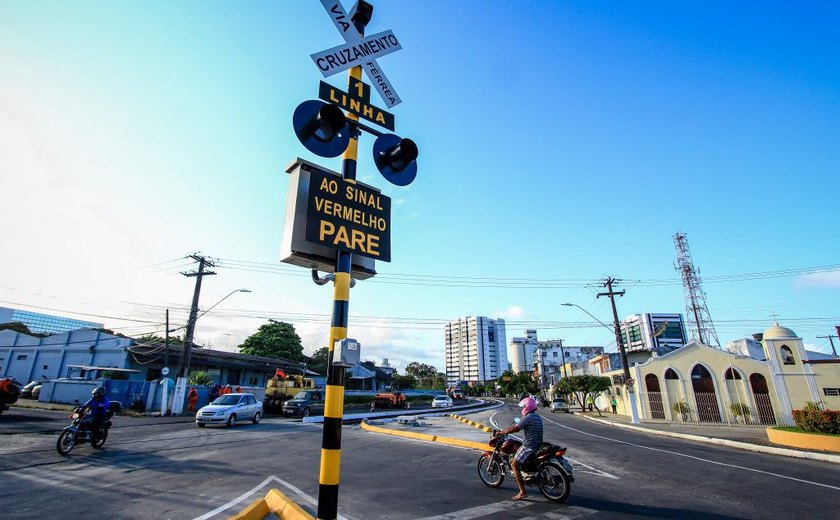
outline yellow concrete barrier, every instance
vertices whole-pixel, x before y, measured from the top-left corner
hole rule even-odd
[[[460,416],[455,414],[450,414],[449,416],[461,422],[482,430],[488,433],[492,433],[493,429],[482,424]]]
[[[773,428],[767,428],[766,431],[770,442],[777,444],[805,449],[834,452],[840,453],[840,436],[832,435],[813,434],[807,433],[786,431]]]
[[[438,436],[427,434],[390,429],[371,425],[364,421],[360,424],[362,428],[369,431],[419,440],[434,442],[484,451],[489,448],[486,444],[477,442],[458,439]]]
[[[264,497],[256,500],[239,513],[231,517],[231,520],[262,520],[271,513],[272,513],[282,520],[314,520],[314,517],[309,514],[277,489],[271,489]]]

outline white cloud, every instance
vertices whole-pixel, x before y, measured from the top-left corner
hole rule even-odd
[[[506,309],[502,311],[495,311],[492,316],[495,318],[514,319],[518,319],[522,317],[524,312],[522,308],[516,305],[511,305]]]
[[[798,289],[840,289],[840,270],[834,270],[807,274],[797,277],[794,282],[794,287]]]
[[[824,353],[825,354],[832,354],[830,346],[828,344],[822,345],[807,343],[805,343],[804,346],[806,350]]]

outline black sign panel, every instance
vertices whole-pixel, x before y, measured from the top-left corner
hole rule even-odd
[[[390,198],[371,188],[345,180],[340,177],[317,170],[311,170],[307,207],[306,241],[323,245],[390,263],[390,224],[391,202]]]
[[[319,98],[323,100],[336,105],[360,117],[392,131],[395,131],[395,120],[394,115],[370,104],[370,88],[360,81],[351,82],[353,87],[350,94],[321,81],[319,89]]]

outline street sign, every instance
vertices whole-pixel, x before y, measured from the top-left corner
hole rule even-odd
[[[325,77],[344,71],[370,60],[387,55],[401,49],[401,45],[391,30],[364,37],[360,42],[347,43],[310,55],[318,68]]]
[[[375,59],[366,60],[361,64],[363,69],[375,87],[388,108],[390,108],[402,102],[395,89],[379,66]],[[339,2],[335,0],[321,0],[322,5],[346,43],[355,43],[361,40],[361,36],[352,24],[349,17]]]
[[[336,88],[323,81],[320,82],[319,95],[320,99],[334,104],[356,115],[392,131],[395,131],[395,120],[394,115],[379,108],[369,103],[369,87],[362,82],[351,77],[351,87],[349,93]]]
[[[322,245],[390,263],[390,227],[391,199],[380,192],[358,183],[352,182],[319,170],[311,170],[307,206],[306,241]]]

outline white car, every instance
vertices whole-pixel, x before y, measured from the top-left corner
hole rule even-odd
[[[229,427],[233,427],[238,420],[250,420],[255,424],[259,423],[263,412],[262,402],[258,401],[252,393],[232,393],[220,396],[210,404],[198,410],[196,414],[196,423],[198,427],[203,427],[209,424],[225,424]]]
[[[453,406],[453,400],[449,396],[445,395],[438,395],[433,399],[432,404],[432,408],[449,407]]]

